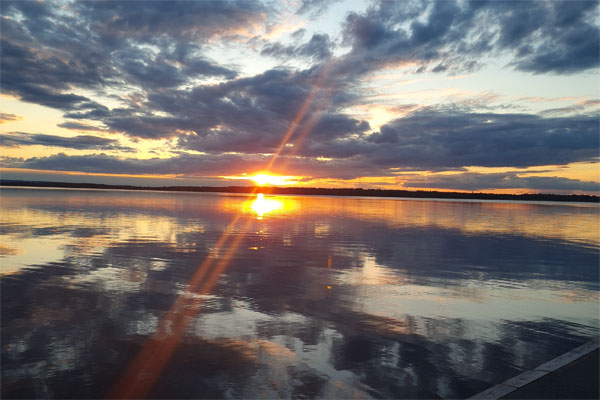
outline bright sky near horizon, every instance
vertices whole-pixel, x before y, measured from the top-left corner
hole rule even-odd
[[[271,183],[327,187],[367,187],[502,192],[598,193],[600,189],[600,9],[598,1],[353,1],[290,0],[279,2],[243,1],[103,1],[1,2],[0,115],[0,165],[3,179],[18,179],[152,185],[227,185],[254,184],[249,178],[260,174],[260,183],[270,183],[267,175],[282,175]]]

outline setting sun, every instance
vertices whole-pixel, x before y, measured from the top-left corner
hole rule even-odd
[[[252,176],[251,179],[261,186],[266,184],[275,185],[285,185],[291,183],[289,180],[292,177],[286,176],[279,176],[262,173]]]

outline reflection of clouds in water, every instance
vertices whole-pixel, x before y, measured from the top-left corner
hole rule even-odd
[[[310,319],[300,314],[290,313],[275,316],[261,313],[248,309],[249,304],[237,301],[231,312],[199,316],[193,328],[194,334],[200,337],[218,340],[235,340],[235,338],[244,338],[236,340],[248,355],[252,355],[259,363],[258,370],[255,374],[258,382],[264,382],[259,386],[253,383],[243,390],[244,396],[252,398],[277,397],[291,397],[300,384],[319,382],[319,390],[337,397],[348,397],[354,392],[365,394],[357,385],[358,378],[349,371],[334,369],[330,363],[333,339],[341,336],[333,329],[319,329],[319,339],[307,343],[296,337],[296,332],[312,324]],[[303,378],[298,378],[298,373]]]
[[[170,242],[175,240],[179,232],[174,220],[167,218],[148,218],[123,215],[112,219],[82,219],[79,213],[58,215],[49,212],[20,215],[24,218],[17,223],[14,216],[5,221],[9,227],[8,232],[3,231],[3,235],[7,241],[18,243],[23,253],[7,257],[3,262],[4,266],[15,269],[24,266],[59,261],[70,252],[74,254],[89,254],[102,251],[112,243],[117,243],[138,238]],[[54,227],[35,228],[37,224],[66,224],[58,229]],[[78,225],[83,224],[97,225],[84,228]],[[11,234],[11,229],[17,232]]]
[[[63,249],[64,242],[61,237],[25,238],[16,240],[12,238],[3,235],[2,240],[7,240],[8,242],[17,243],[10,253],[0,259],[0,275],[14,274],[20,272],[22,268],[46,264],[53,262],[60,261],[64,254]]]
[[[336,283],[355,286],[357,291],[356,302],[352,309],[378,316],[386,316],[399,318],[405,315],[416,315],[426,318],[462,318],[466,316],[481,323],[485,321],[500,321],[508,316],[514,319],[533,320],[542,316],[549,318],[564,318],[574,322],[585,322],[597,309],[598,292],[580,288],[576,294],[571,290],[559,287],[546,288],[552,281],[537,284],[542,287],[535,290],[526,282],[487,280],[483,282],[467,278],[450,286],[441,281],[436,281],[437,285],[429,284],[415,284],[405,271],[377,265],[372,256],[364,254],[362,265],[345,270],[337,277]],[[573,301],[578,303],[576,309],[572,305]],[[527,307],[520,306],[526,301]]]
[[[152,334],[157,331],[159,320],[155,315],[141,313],[137,313],[136,318],[128,322],[126,330],[128,335],[142,335],[147,336]]]
[[[325,237],[329,235],[330,229],[330,224],[326,223],[316,223],[315,226],[314,231],[315,237]]]
[[[542,212],[542,221],[554,218],[548,210],[571,210],[567,208],[469,206],[462,210],[459,203],[370,200],[358,211],[356,199],[294,198],[301,213],[255,221],[242,233],[242,244],[210,295],[202,296],[189,292],[188,280],[211,251],[231,216],[223,213],[220,196],[185,196],[137,193],[124,200],[113,194],[74,194],[75,198],[62,203],[63,192],[53,198],[12,201],[11,219],[1,232],[15,241],[15,247],[31,239],[30,249],[47,240],[56,240],[58,254],[48,252],[50,263],[2,278],[2,361],[3,393],[22,394],[26,397],[93,397],[107,390],[147,337],[157,331],[161,318],[180,294],[203,304],[152,393],[166,397],[188,396],[231,397],[366,397],[464,397],[558,355],[597,333],[597,248],[562,240],[550,241],[547,231],[524,236],[506,231],[525,208],[529,222]],[[459,219],[480,221],[489,210],[493,215],[479,227],[460,227]],[[587,219],[589,211],[574,210],[573,215],[560,215],[553,222],[576,221],[580,213]],[[507,209],[510,223],[493,226]],[[242,205],[245,197],[225,197],[227,202]]]
[[[21,249],[12,247],[4,245],[5,244],[0,244],[0,257],[23,254],[25,252]]]
[[[202,223],[187,223],[183,227],[177,218],[158,214],[155,208],[158,200],[139,204],[126,201],[121,204],[125,209],[115,208],[114,202],[123,202],[108,192],[90,192],[74,193],[70,201],[65,201],[61,191],[29,190],[40,197],[33,196],[29,197],[11,196],[13,190],[3,191],[2,213],[3,221],[1,234],[3,241],[20,244],[15,251],[8,252],[2,263],[3,273],[14,273],[22,267],[59,261],[65,256],[100,252],[112,244],[140,239],[151,240],[176,244],[183,251],[194,251],[196,243],[186,240],[188,236],[205,232]],[[137,212],[127,211],[128,207],[138,207]],[[139,213],[143,210],[149,211],[151,214]]]
[[[533,358],[538,350],[547,355],[553,344],[538,340],[547,332],[547,326],[525,327],[523,333],[528,334],[537,333],[535,346],[513,346],[521,342],[514,339],[515,329],[502,330],[502,325],[493,327],[501,332],[499,338],[471,339],[466,332],[481,332],[480,325],[457,320],[438,321],[425,318],[417,318],[403,322],[405,329],[396,331],[392,328],[400,323],[382,319],[378,320],[369,314],[355,314],[349,319],[341,309],[331,316],[315,311],[302,314],[267,314],[249,309],[253,305],[235,302],[231,305],[231,311],[219,312],[199,316],[194,331],[194,336],[223,343],[232,351],[240,352],[245,363],[250,363],[253,377],[234,383],[237,392],[252,397],[269,394],[281,397],[293,391],[297,384],[295,374],[301,374],[307,382],[323,380],[327,382],[319,386],[319,393],[339,393],[339,386],[329,387],[332,382],[341,382],[346,394],[354,390],[375,390],[371,395],[393,394],[398,392],[378,392],[384,380],[391,389],[395,386],[404,393],[419,394],[422,386],[434,388],[455,377],[477,376],[484,370],[493,379],[508,376],[506,368],[511,372],[515,371],[516,362]],[[126,335],[143,335],[151,332],[157,317],[134,313],[119,316],[131,321]],[[52,349],[45,358],[64,359],[64,345],[54,348],[56,334],[50,336],[45,343],[32,340],[32,346],[36,351]],[[93,350],[95,338],[88,342],[82,336],[75,336],[72,343],[82,359]],[[174,358],[173,367],[188,368],[183,358],[197,362],[206,361],[206,356],[189,354]],[[49,377],[56,377],[64,368],[49,363],[44,373]],[[481,364],[491,364],[498,353],[501,357],[502,370],[496,370],[490,365],[481,370]],[[71,363],[71,376],[82,372],[82,364]],[[53,328],[59,331],[69,324],[67,320]],[[547,325],[554,327],[562,325],[557,321],[548,321]],[[82,323],[75,315],[71,314],[72,323]],[[113,318],[126,311],[115,309]],[[264,384],[268,382],[278,382],[277,388]],[[504,342],[513,343],[509,348],[499,345]],[[495,344],[492,352],[485,340]],[[558,336],[568,335],[566,331],[557,331]],[[432,384],[430,375],[439,377]],[[450,388],[447,393],[456,393],[456,388]],[[212,384],[220,385],[222,377]],[[62,309],[60,302],[52,306]],[[210,374],[202,379],[211,381]],[[130,331],[132,325],[139,329]],[[319,324],[326,319],[326,325]]]
[[[148,274],[144,271],[138,270],[135,267],[126,269],[113,267],[105,267],[100,269],[89,272],[91,273],[79,275],[70,280],[70,283],[82,286],[91,285],[98,286],[95,290],[106,292],[114,291],[121,292],[134,292],[139,291]]]

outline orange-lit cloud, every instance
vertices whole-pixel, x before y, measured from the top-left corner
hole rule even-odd
[[[9,122],[22,120],[23,118],[22,116],[14,115],[16,114],[4,113],[0,113],[0,124],[3,124]]]

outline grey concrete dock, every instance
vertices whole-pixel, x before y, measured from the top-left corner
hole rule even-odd
[[[594,340],[550,361],[475,395],[470,399],[581,399],[600,399],[599,340]]]

